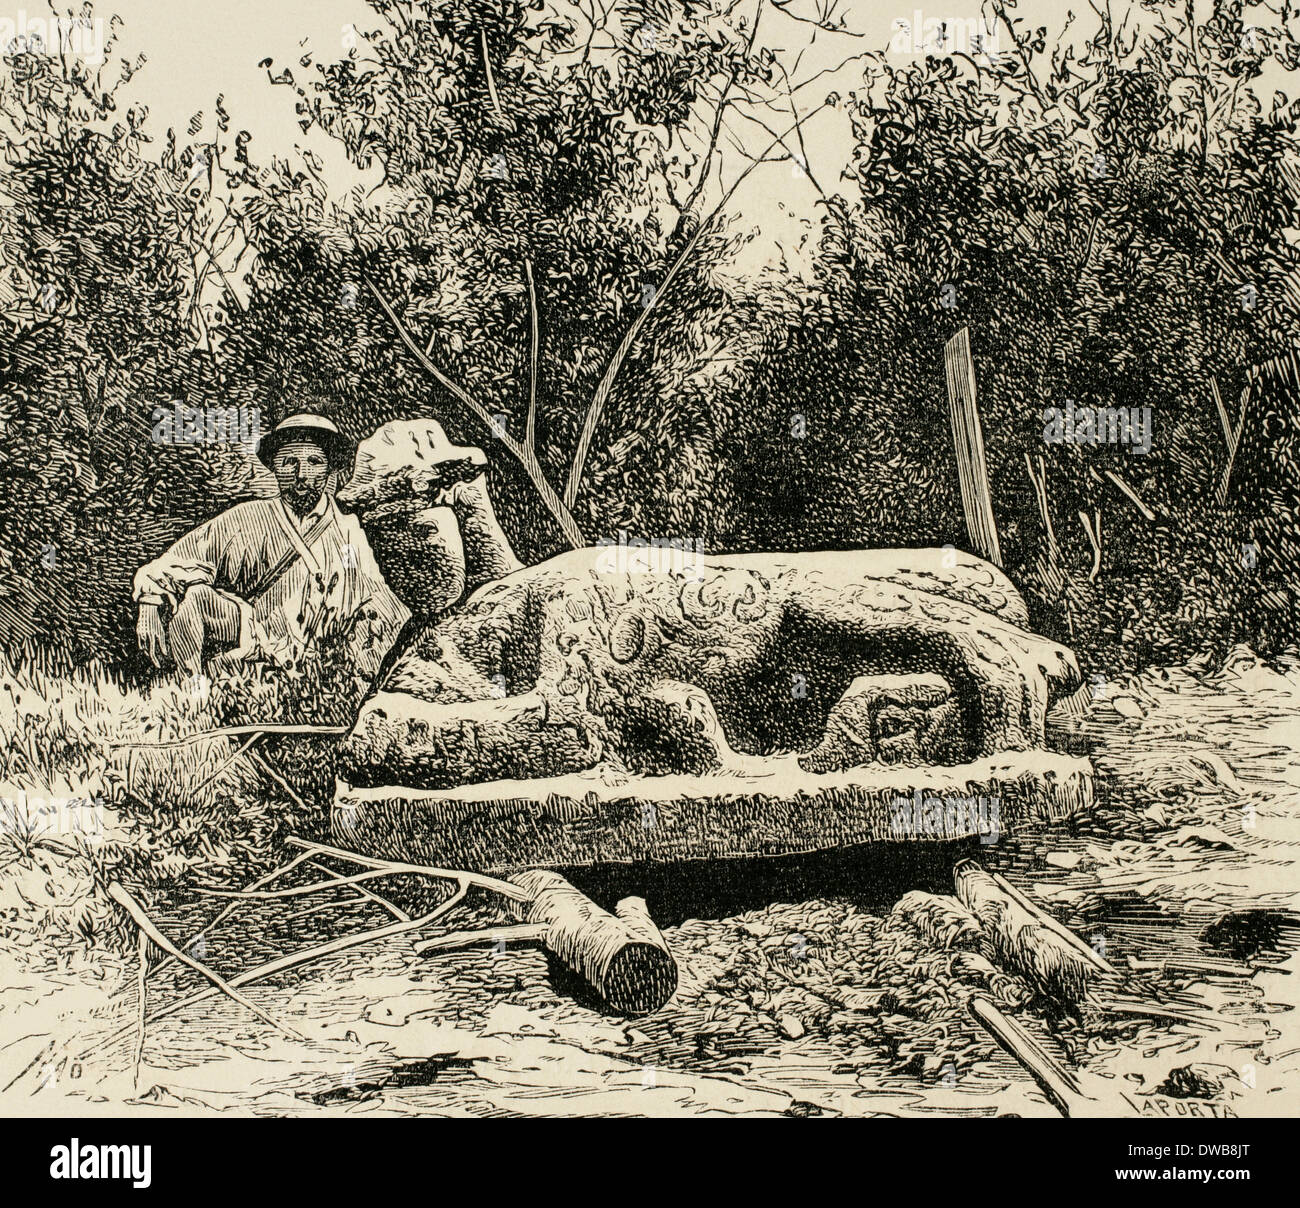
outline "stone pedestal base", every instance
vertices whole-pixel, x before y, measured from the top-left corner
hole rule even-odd
[[[1060,820],[1091,808],[1093,771],[1087,760],[1041,750],[998,754],[955,766],[871,766],[814,774],[800,769],[797,755],[756,758],[748,766],[715,775],[629,776],[615,783],[609,773],[588,772],[525,780],[498,780],[451,789],[353,788],[340,780],[331,814],[335,840],[350,849],[388,859],[507,875],[526,868],[787,855],[880,842],[931,842],[976,837],[989,843],[1023,820]]]

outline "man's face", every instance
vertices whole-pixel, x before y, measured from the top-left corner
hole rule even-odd
[[[277,451],[273,459],[273,468],[283,500],[300,515],[304,515],[319,503],[329,472],[328,458],[320,445],[309,439],[289,441]]]

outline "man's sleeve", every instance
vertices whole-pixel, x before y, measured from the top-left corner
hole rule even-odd
[[[216,579],[223,537],[220,516],[201,525],[187,533],[159,557],[139,569],[134,577],[133,598],[137,604],[156,605],[169,604],[175,609],[187,589],[196,584],[214,585]]]

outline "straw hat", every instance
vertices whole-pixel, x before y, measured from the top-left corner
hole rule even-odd
[[[299,413],[285,418],[260,440],[257,456],[267,468],[272,468],[274,456],[285,444],[300,440],[309,440],[318,444],[324,451],[332,469],[345,469],[351,461],[353,446],[333,422],[321,416],[308,413]]]

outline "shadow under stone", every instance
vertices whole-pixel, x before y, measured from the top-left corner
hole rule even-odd
[[[885,915],[903,894],[916,889],[948,894],[952,892],[952,867],[959,859],[980,853],[979,841],[972,839],[941,843],[880,843],[800,855],[643,865],[609,865],[561,870],[564,876],[605,909],[612,910],[619,899],[631,895],[644,897],[658,927],[673,927],[688,919],[718,919],[784,902],[800,902],[820,898],[846,899],[871,914]]]

